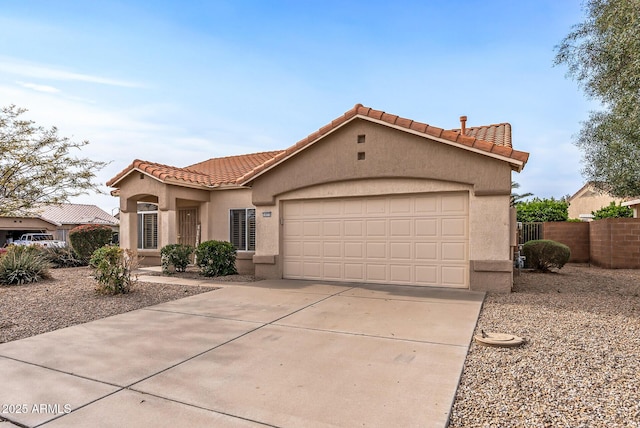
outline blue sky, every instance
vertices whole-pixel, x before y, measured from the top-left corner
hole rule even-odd
[[[209,158],[286,148],[347,111],[357,103],[443,128],[459,128],[459,116],[468,115],[467,127],[508,121],[512,125],[514,149],[531,152],[530,160],[522,173],[512,175],[522,191],[541,197],[558,197],[574,193],[583,185],[581,155],[572,138],[597,104],[585,98],[577,83],[565,77],[566,67],[553,67],[554,47],[583,17],[580,0],[552,0],[314,1],[203,1],[128,1],[3,0],[0,9],[0,105],[14,104],[29,109],[27,117],[46,127],[57,125],[61,135],[91,142],[79,155],[112,162],[97,175],[102,184],[137,158],[183,167]],[[87,195],[72,200],[78,203],[95,203],[110,213],[119,203],[108,195]]]

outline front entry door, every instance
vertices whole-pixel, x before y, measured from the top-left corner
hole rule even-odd
[[[195,246],[197,240],[198,224],[198,208],[185,208],[178,210],[178,243],[185,245]]]

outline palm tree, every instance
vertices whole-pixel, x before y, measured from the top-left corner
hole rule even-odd
[[[511,184],[512,191],[511,196],[511,206],[515,206],[520,203],[524,201],[522,200],[524,199],[534,195],[531,193],[518,194],[513,192],[514,189],[517,189],[521,186],[516,182],[512,181]]]

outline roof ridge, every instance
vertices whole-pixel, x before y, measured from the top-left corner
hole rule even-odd
[[[273,153],[285,151],[281,149],[279,150],[273,150],[257,152],[238,155],[232,155],[220,157],[214,157],[189,165],[184,168],[189,168],[189,167],[207,162],[214,160],[221,160],[226,159],[246,157],[260,155]]]
[[[503,144],[497,144],[491,141],[484,140],[468,135],[463,135],[460,131],[448,130],[388,113],[365,106],[359,103],[340,116],[283,151],[270,160],[258,166],[237,179],[236,184],[246,183],[258,174],[287,157],[303,149],[354,118],[360,116],[379,121],[385,122],[393,126],[420,133],[430,137],[434,137],[484,152],[509,158],[526,164],[529,154],[512,149],[511,139],[510,124],[506,122],[498,125],[489,125],[478,128],[474,127],[470,129],[487,129],[500,126],[509,127],[509,131],[504,133]]]

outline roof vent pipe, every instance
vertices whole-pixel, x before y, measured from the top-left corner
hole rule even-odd
[[[465,135],[466,130],[466,126],[467,116],[460,116],[461,130],[461,134],[464,135]]]

